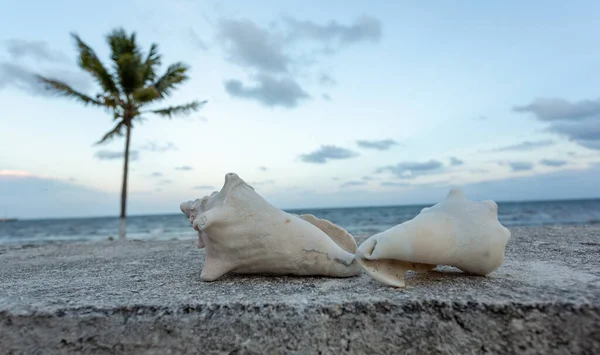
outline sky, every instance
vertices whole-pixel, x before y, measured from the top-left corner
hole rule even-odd
[[[133,128],[130,168],[128,214],[179,213],[179,204],[221,189],[226,173],[235,172],[273,205],[285,209],[295,208],[427,204],[441,201],[451,187],[461,187],[468,198],[507,201],[588,198],[600,198],[600,47],[598,43],[600,1],[450,2],[330,1],[326,2],[147,0],[88,2],[57,0],[52,2],[0,0],[3,16],[0,26],[0,215],[27,218],[118,215],[124,147],[123,137],[101,145],[95,144],[113,125],[112,117],[105,111],[49,94],[33,80],[33,73],[62,80],[92,96],[99,90],[90,76],[77,67],[75,46],[69,33],[76,33],[110,66],[106,34],[118,26],[135,33],[145,51],[155,42],[163,55],[163,66],[180,61],[190,65],[190,79],[164,102],[165,106],[196,100],[208,100],[199,112],[175,120],[149,116]]]

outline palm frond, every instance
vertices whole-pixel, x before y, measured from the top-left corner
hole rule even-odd
[[[146,111],[155,114],[162,116],[170,118],[174,116],[181,115],[187,115],[197,110],[208,101],[197,102],[199,101],[194,101],[187,104],[167,107],[162,109],[152,110]]]
[[[58,80],[50,79],[44,77],[36,74],[36,79],[45,85],[46,89],[58,95],[75,99],[81,102],[85,105],[89,105],[88,104],[100,107],[107,107],[102,102],[89,96],[79,92],[72,88],[67,84]]]
[[[136,89],[133,93],[133,98],[139,105],[140,106],[148,103],[153,101],[160,97],[160,95],[157,89],[156,88],[151,86],[152,87],[145,87]]]
[[[78,63],[80,67],[92,75],[105,92],[108,92],[115,96],[119,96],[119,91],[114,81],[112,76],[108,71],[92,49],[85,43],[81,39],[78,35],[72,33],[71,35],[75,40],[79,54]]]
[[[106,37],[108,43],[111,49],[111,57],[114,62],[118,61],[121,55],[125,54],[140,55],[140,51],[136,43],[135,38],[135,32],[129,37],[126,32],[123,28],[117,28],[110,32]]]
[[[104,95],[98,94],[97,96],[96,94],[96,99],[102,103],[102,104],[108,108],[117,109],[122,103],[122,102],[119,97],[115,97],[110,95]]]
[[[158,52],[158,44],[152,43],[144,64],[143,82],[145,84],[149,82],[153,82],[156,78],[156,69],[161,63],[161,56]]]
[[[116,63],[120,87],[126,95],[132,94],[137,89],[142,87],[143,83],[142,70],[143,68],[140,62],[140,57],[129,53],[121,54]]]
[[[102,139],[97,142],[96,144],[101,144],[117,136],[121,136],[123,134],[122,129],[126,127],[126,123],[122,120],[110,131],[105,134]]]
[[[167,69],[165,73],[156,81],[154,85],[163,97],[169,96],[171,92],[177,85],[182,83],[189,78],[186,73],[189,68],[188,66],[184,64],[179,62],[170,65]]]

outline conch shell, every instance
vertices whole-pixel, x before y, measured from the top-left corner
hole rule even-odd
[[[404,275],[406,271],[426,272],[440,265],[453,266],[465,272],[485,276],[496,270],[504,261],[505,248],[511,236],[510,231],[498,222],[498,205],[493,201],[472,201],[466,198],[459,189],[451,189],[445,200],[431,207],[423,209],[415,218],[372,236],[361,244],[356,253],[362,268],[375,279],[386,284],[397,287],[405,287]]]
[[[311,215],[298,216],[283,211],[273,206],[258,194],[236,174],[228,173],[225,177],[225,183],[220,191],[196,200],[182,203],[180,207],[199,234],[198,248],[206,248],[206,260],[200,277],[205,281],[213,281],[229,272],[240,274],[317,275],[335,277],[347,277],[357,275],[361,272],[355,254],[357,245],[353,237],[343,229],[328,221]]]

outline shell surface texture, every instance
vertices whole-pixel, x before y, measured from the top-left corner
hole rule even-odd
[[[206,248],[206,257],[201,277],[205,281],[213,281],[229,272],[239,274],[305,275],[337,277],[348,277],[360,274],[361,270],[355,255],[357,245],[353,236],[340,227],[326,220],[310,215],[294,215],[276,208],[258,194],[235,173],[227,173],[222,189],[202,198],[182,203],[179,208],[188,218],[194,229],[198,231],[198,248]]]
[[[467,273],[485,276],[496,270],[504,261],[505,248],[511,236],[510,231],[498,222],[498,206],[493,200],[473,201],[466,198],[460,189],[451,189],[445,200],[424,209],[414,218],[370,237],[358,247],[356,254],[364,271],[376,280],[395,287],[405,287],[405,274],[409,269],[418,273],[432,270],[439,265],[453,266]]]

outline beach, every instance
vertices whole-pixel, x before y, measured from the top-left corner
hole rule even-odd
[[[210,283],[200,281],[204,255],[193,240],[87,242],[0,246],[0,344],[6,353],[66,353],[76,351],[101,354],[124,353],[166,354],[180,352],[275,354],[334,353],[392,353],[400,349],[405,353],[502,353],[587,354],[600,353],[600,226],[548,226],[544,227],[513,227],[504,265],[487,277],[467,275],[454,268],[444,266],[424,275],[408,274],[406,289],[394,289],[378,282],[363,274],[348,278],[243,276],[229,275]],[[359,244],[365,235],[356,238]]]

